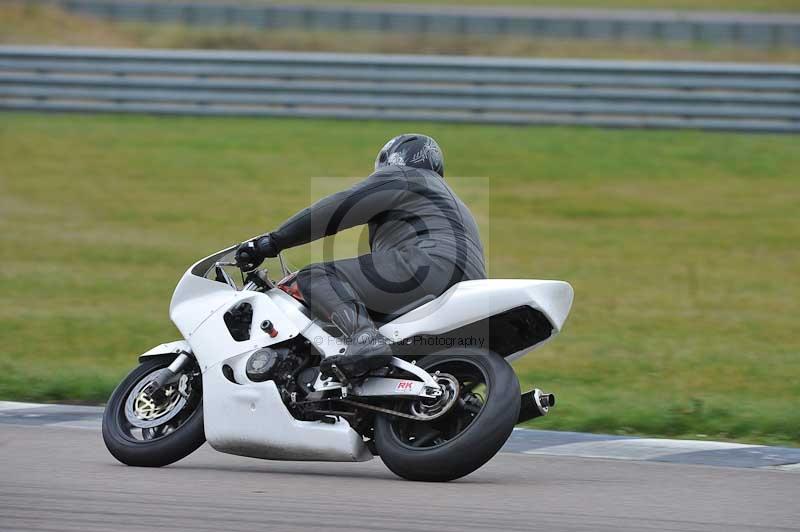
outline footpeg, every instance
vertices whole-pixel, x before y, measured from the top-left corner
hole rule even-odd
[[[545,393],[538,389],[535,389],[526,393],[521,395],[521,405],[517,424],[539,417],[547,415],[550,408],[555,405],[555,395],[550,393]]]

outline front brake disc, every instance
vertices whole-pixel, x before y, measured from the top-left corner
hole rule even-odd
[[[155,370],[140,380],[127,397],[125,404],[125,415],[128,422],[133,426],[139,428],[152,428],[166,423],[175,417],[185,406],[188,396],[185,385],[180,393],[178,385],[171,385],[163,397],[157,400],[144,391],[145,387],[149,384],[154,376],[160,370]]]

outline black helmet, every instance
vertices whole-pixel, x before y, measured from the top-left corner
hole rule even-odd
[[[404,134],[393,138],[385,144],[378,154],[375,163],[375,170],[390,165],[406,166],[432,170],[444,178],[444,168],[443,153],[434,139],[428,136],[419,134]]]

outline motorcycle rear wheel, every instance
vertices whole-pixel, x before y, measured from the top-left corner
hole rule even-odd
[[[492,352],[475,349],[452,348],[423,358],[418,365],[431,373],[438,371],[455,377],[459,383],[459,400],[447,413],[430,421],[413,421],[389,415],[376,416],[374,442],[379,455],[388,468],[399,476],[409,480],[440,482],[449,481],[468,475],[486,463],[499,451],[510,435],[518,419],[520,404],[520,391],[519,382],[511,366],[500,356]]]
[[[141,388],[150,381],[157,371],[168,366],[175,357],[166,356],[146,360],[130,372],[114,391],[110,397],[103,415],[102,428],[103,439],[109,452],[119,461],[129,466],[160,467],[173,463],[191,454],[206,441],[203,422],[202,393],[199,371],[194,363],[185,373],[193,373],[192,386],[186,397],[174,395],[179,393],[177,387],[161,404],[149,403],[150,410],[146,412],[148,421],[139,421],[139,425],[148,425],[144,428],[131,424],[131,416],[141,412],[142,406],[137,402]],[[146,400],[143,408],[149,408]]]

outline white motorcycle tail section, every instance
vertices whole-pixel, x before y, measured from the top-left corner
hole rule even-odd
[[[380,332],[385,336],[395,342],[419,335],[432,335],[444,333],[521,306],[529,306],[542,312],[552,324],[554,335],[560,331],[570,310],[573,299],[573,290],[570,284],[562,281],[540,280],[488,279],[461,282],[451,288],[441,296],[381,327]]]

